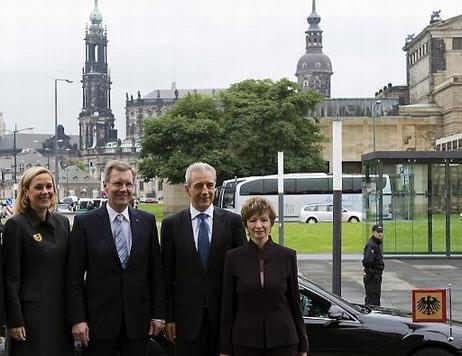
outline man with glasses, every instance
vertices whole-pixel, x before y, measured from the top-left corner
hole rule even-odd
[[[153,215],[133,208],[129,206],[134,188],[135,172],[128,163],[121,161],[111,161],[105,166],[104,177],[104,186],[108,199],[107,203],[96,209],[75,216],[69,243],[68,274],[68,313],[74,339],[83,343],[83,356],[138,356],[145,355],[149,335],[157,335],[163,330],[165,322],[165,292],[162,271],[160,250],[155,219]]]
[[[366,244],[364,251],[364,257],[362,261],[364,269],[364,274],[363,279],[366,293],[365,304],[370,305],[380,306],[382,276],[384,268],[383,252],[382,248],[383,236],[383,225],[374,225],[372,228],[372,235]]]

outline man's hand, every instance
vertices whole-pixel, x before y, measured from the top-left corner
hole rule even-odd
[[[19,327],[8,329],[9,334],[14,340],[19,341],[26,341],[26,333],[25,328],[26,327],[23,326]]]
[[[88,326],[86,322],[83,322],[75,324],[72,327],[72,333],[74,340],[79,340],[82,344],[82,345],[86,347],[88,346],[89,338],[89,330]]]
[[[156,336],[161,332],[163,331],[165,327],[165,323],[159,320],[151,320],[150,322],[149,335],[153,335]]]
[[[308,353],[306,352],[298,352],[298,356],[308,356]]]
[[[176,324],[174,323],[167,323],[166,328],[167,339],[171,342],[174,343],[176,339]]]

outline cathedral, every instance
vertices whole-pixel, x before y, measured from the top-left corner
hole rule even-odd
[[[308,30],[306,32],[306,52],[299,60],[297,66],[296,76],[298,79],[298,84],[302,91],[314,90],[320,93],[326,98],[330,98],[331,86],[332,66],[329,57],[322,52],[322,31],[319,26],[321,18],[316,12],[316,7],[315,0],[312,0],[312,11],[307,19],[309,26]]]
[[[110,94],[111,86],[111,82],[107,60],[107,32],[102,23],[102,17],[97,6],[97,0],[95,0],[95,8],[90,16],[91,24],[89,28],[87,27],[85,35],[85,63],[82,69],[82,110],[79,116],[79,132],[80,138],[79,149],[84,151],[88,149],[93,149],[97,147],[103,147],[109,142],[117,141],[117,132],[114,128],[114,116],[111,110],[111,99]]]

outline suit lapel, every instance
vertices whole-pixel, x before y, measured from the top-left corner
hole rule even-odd
[[[186,248],[193,251],[196,256],[200,264],[199,253],[198,255],[197,250],[196,245],[194,241],[194,234],[192,228],[191,213],[188,208],[187,210],[183,210],[183,216],[180,217],[181,225],[181,237],[182,235],[184,241],[181,241],[185,247]]]
[[[220,209],[214,208],[213,218],[212,231],[211,244],[209,252],[208,262],[207,265],[207,270],[211,266],[216,255],[220,245],[223,240],[219,237],[223,235],[222,230],[224,225],[222,212]]]
[[[111,251],[111,254],[120,265],[120,261],[115,244],[115,241],[112,233],[111,224],[108,212],[105,204],[97,209],[98,220],[96,223],[100,230],[100,235],[103,241],[107,246],[109,251]]]
[[[186,209],[182,212],[182,216],[180,217],[181,225],[181,231],[180,236],[182,237],[182,241],[179,243],[186,249],[190,252],[191,256],[194,256],[193,259],[201,268],[203,268],[200,259],[196,246],[194,239],[194,235],[193,231],[190,210]]]
[[[136,254],[139,243],[139,239],[141,238],[142,222],[141,215],[134,209],[129,206],[130,225],[132,238],[132,243],[128,261],[127,264],[128,265],[132,259],[136,258],[137,257],[132,258],[132,255]]]

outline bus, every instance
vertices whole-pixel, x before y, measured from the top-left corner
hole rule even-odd
[[[295,173],[284,175],[284,221],[298,221],[300,210],[305,204],[333,204],[333,175],[324,173]],[[216,206],[235,212],[240,213],[242,204],[249,198],[257,196],[264,197],[270,201],[276,210],[278,205],[278,175],[273,175],[238,178],[224,181],[222,186],[218,188]],[[342,177],[342,206],[358,212],[363,212],[363,197],[362,193],[363,183],[363,175],[345,174]],[[389,177],[384,175],[383,200],[383,219],[389,218],[391,202],[391,194]]]

